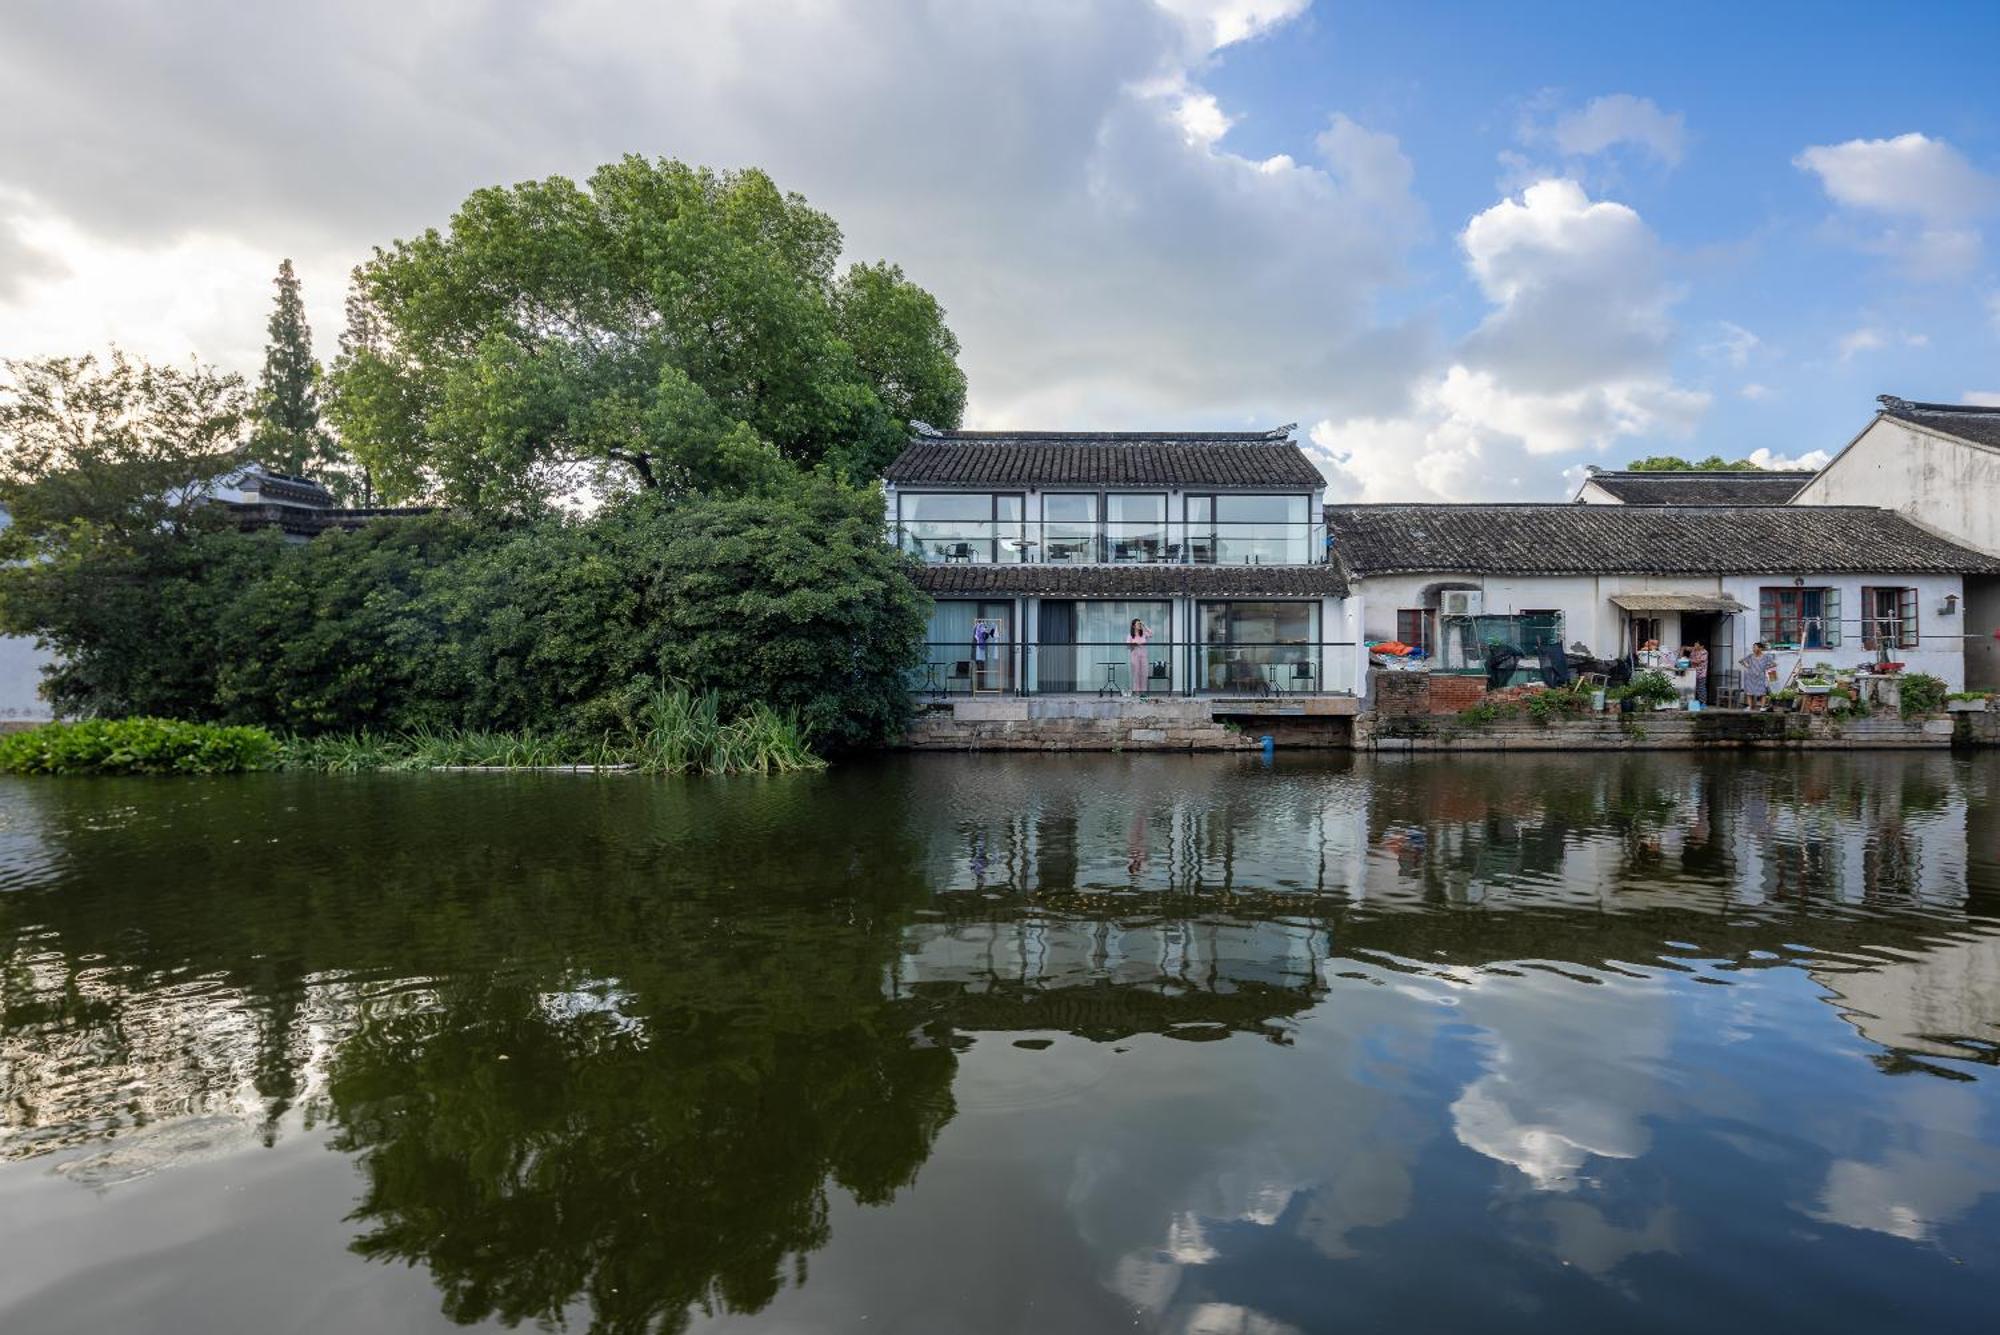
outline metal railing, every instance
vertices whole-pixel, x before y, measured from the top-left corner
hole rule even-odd
[[[925,664],[909,676],[911,690],[937,697],[1046,694],[1196,696],[1274,696],[1354,693],[1358,648],[1352,641],[1222,643],[1152,640],[1141,663],[1125,641],[1052,642],[993,639],[980,643],[964,640],[926,642]],[[1135,687],[1134,667],[1141,671]]]
[[[984,521],[904,524],[893,530],[897,547],[930,563],[1007,564],[1188,564],[1221,565],[1264,564],[1291,565],[1322,563],[1328,558],[1323,523],[1217,522],[1208,526],[1050,521]]]

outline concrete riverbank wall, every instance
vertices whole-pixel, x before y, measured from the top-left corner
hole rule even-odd
[[[1385,752],[1450,751],[1797,750],[1944,749],[1954,745],[1954,719],[1940,716],[1908,719],[1877,715],[1861,718],[1752,713],[1712,710],[1694,714],[1670,711],[1536,721],[1526,717],[1506,717],[1477,723],[1455,717],[1398,717],[1370,714],[1358,718],[1353,741],[1357,749]]]
[[[903,739],[903,749],[929,751],[1236,751],[1257,749],[1266,735],[1280,748],[1350,749],[1383,752],[1451,751],[1812,750],[1937,749],[1959,746],[2000,746],[2000,713],[1964,713],[1906,719],[1882,711],[1863,717],[1711,711],[1596,715],[1539,722],[1523,714],[1476,721],[1459,715],[1362,713],[1359,702],[1347,697],[1301,697],[1237,701],[1183,698],[1001,697],[929,703]]]

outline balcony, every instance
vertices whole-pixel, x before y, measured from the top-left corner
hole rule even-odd
[[[934,698],[1035,695],[1071,695],[1280,699],[1295,696],[1344,695],[1355,692],[1358,657],[1354,642],[1305,640],[1212,642],[1153,640],[1146,651],[1143,680],[1133,681],[1134,656],[1125,641],[1058,642],[994,638],[982,641],[940,640],[927,643],[925,664],[908,681],[913,692]]]
[[[896,547],[930,564],[1147,565],[1296,565],[1321,563],[1326,559],[1326,531],[1323,523],[1243,522],[1216,521],[1210,524],[1140,524],[1006,521],[918,522],[899,526],[894,533]]]

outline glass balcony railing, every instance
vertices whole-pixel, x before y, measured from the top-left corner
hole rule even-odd
[[[1058,521],[1035,522],[1001,521],[942,524],[912,523],[895,529],[896,546],[928,563],[1120,565],[1129,564],[1292,565],[1323,563],[1327,558],[1325,525],[1316,523],[1220,522],[1209,525],[1098,525]]]
[[[928,643],[925,664],[910,675],[910,689],[926,695],[1043,694],[1263,696],[1354,693],[1358,659],[1353,642],[1251,641],[1228,643],[1152,640],[1140,661],[1123,641],[1076,642],[994,639],[981,642],[937,641]]]

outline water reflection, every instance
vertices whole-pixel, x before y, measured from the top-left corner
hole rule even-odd
[[[1786,1310],[1745,1276],[1821,1273],[1830,1247],[1939,1320],[1965,1313],[1976,1285],[1934,1282],[1933,1263],[1994,1279],[2000,1202],[1999,764],[1933,755],[1815,757],[1755,763],[1643,755],[1253,764],[1185,759],[916,760],[748,786],[495,776],[7,785],[0,797],[0,1189],[48,1176],[99,1193],[93,1232],[118,1254],[122,1211],[164,1173],[323,1143],[358,1170],[355,1189],[314,1203],[346,1250],[294,1257],[300,1284],[360,1284],[344,1265],[420,1266],[440,1320],[649,1331],[716,1323],[931,1329],[1080,1329],[1311,1330],[1383,1320],[1509,1328],[1665,1313],[1847,1324],[1881,1297],[1859,1273]],[[63,1328],[64,1276],[23,1273],[0,1284],[9,1329]],[[1440,1247],[1458,1258],[1457,1284],[1433,1282]],[[143,1312],[145,1261],[131,1258],[132,1311]],[[231,1261],[218,1249],[200,1259],[226,1287]]]

